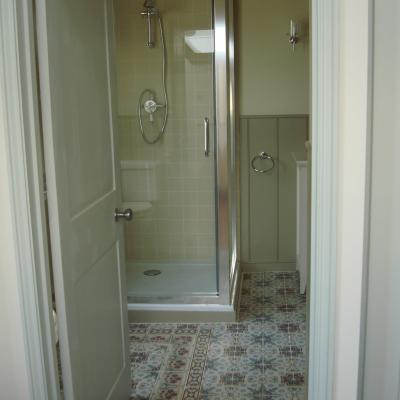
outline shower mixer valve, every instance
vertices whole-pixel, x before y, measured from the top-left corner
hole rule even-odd
[[[154,122],[154,114],[159,108],[163,108],[166,106],[162,104],[158,104],[154,99],[150,99],[146,101],[145,101],[143,105],[144,110],[149,114],[149,118],[150,122]]]

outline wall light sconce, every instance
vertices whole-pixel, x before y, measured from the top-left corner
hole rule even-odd
[[[293,53],[295,50],[295,45],[299,42],[300,38],[299,36],[301,29],[301,25],[293,20],[290,20],[289,42],[289,43],[292,47]]]

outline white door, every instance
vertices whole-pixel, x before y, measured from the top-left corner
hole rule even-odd
[[[63,382],[65,398],[71,400],[129,399],[129,366],[127,334],[127,314],[122,229],[123,222],[114,221],[114,210],[120,203],[117,162],[114,151],[115,126],[113,88],[113,27],[112,2],[103,0],[36,0],[40,86],[51,237],[51,245],[59,323]]]

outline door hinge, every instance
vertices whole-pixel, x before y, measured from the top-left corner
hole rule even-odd
[[[44,171],[43,173],[43,196],[45,201],[47,201],[48,195],[47,186],[46,175]]]

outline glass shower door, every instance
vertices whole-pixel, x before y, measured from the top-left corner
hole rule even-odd
[[[132,299],[166,298],[212,295],[217,294],[216,173],[214,75],[214,47],[213,4],[212,0],[195,0],[153,1],[150,10],[138,2],[117,1],[115,6],[116,16],[120,148],[123,197],[124,206],[133,209],[135,215],[132,223],[126,225],[126,242],[128,294]],[[150,41],[149,29],[152,33],[153,46],[147,46]],[[152,27],[149,28],[149,13],[151,14]],[[165,75],[165,94],[163,82],[163,71]]]

